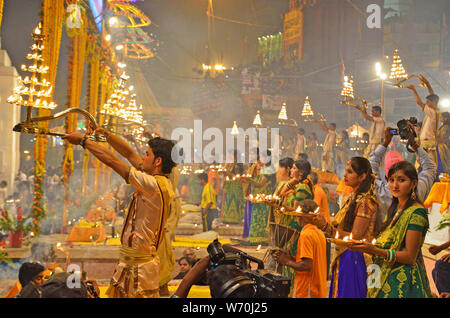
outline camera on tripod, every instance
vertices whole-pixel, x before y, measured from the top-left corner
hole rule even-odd
[[[260,298],[287,298],[290,290],[290,279],[264,270],[264,265],[263,261],[253,257],[237,249],[227,246],[226,249],[232,252],[225,252],[220,242],[216,239],[206,248],[210,257],[210,270],[212,271],[209,276],[209,284],[212,298],[235,298],[239,297]],[[251,266],[252,261],[258,265],[257,270],[252,270]]]

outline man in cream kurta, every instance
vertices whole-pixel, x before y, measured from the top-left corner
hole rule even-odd
[[[322,166],[322,170],[330,172],[334,172],[334,151],[336,144],[336,124],[332,123],[327,127],[325,122],[322,127],[327,133],[323,146],[322,158],[321,159]]]
[[[305,152],[306,140],[305,136],[304,135],[304,130],[303,128],[299,128],[297,132],[297,141],[295,149],[295,157],[297,161],[299,154],[303,153]]]
[[[385,122],[381,116],[382,110],[380,106],[372,106],[372,116],[368,115],[366,111],[366,107],[361,107],[360,110],[362,114],[365,119],[372,122],[370,130],[369,140],[369,144],[366,148],[364,152],[364,157],[368,159],[371,153],[373,153],[379,144],[381,144],[384,133]]]
[[[426,98],[426,103],[423,103],[414,85],[405,86],[413,91],[416,101],[416,102],[423,111],[425,115],[422,125],[419,138],[420,142],[420,146],[426,150],[433,159],[434,163],[437,164],[436,141],[436,135],[438,128],[440,120],[440,113],[438,109],[439,96],[435,94],[430,84],[426,78],[421,75],[418,76],[420,80],[428,89],[429,94]]]
[[[78,132],[73,132],[62,138],[73,144],[79,145],[88,150],[97,158],[116,172],[135,188],[121,235],[121,244],[119,262],[115,269],[107,295],[113,298],[130,298],[159,297],[159,258],[157,254],[157,250],[162,238],[169,211],[170,204],[174,196],[172,186],[168,176],[172,169],[176,165],[171,156],[174,145],[172,141],[160,138],[150,139],[146,153],[142,158],[121,138],[99,127],[96,132],[105,136],[108,143],[119,153],[131,163],[131,167],[117,157],[113,152],[89,139]]]

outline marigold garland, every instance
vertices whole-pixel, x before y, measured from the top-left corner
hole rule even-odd
[[[87,35],[86,23],[82,23],[79,32],[74,33],[67,29],[68,35],[71,36],[71,43],[69,59],[69,70],[67,102],[67,108],[78,107],[80,103],[84,65],[86,53]],[[68,206],[70,202],[69,180],[74,168],[73,144],[65,143],[65,152],[62,170],[63,174],[62,180],[64,187],[64,197],[63,218],[62,222],[63,226],[62,230],[64,233],[67,220],[68,210]],[[76,128],[77,120],[77,114],[73,114],[66,117],[65,128],[67,133],[73,132]],[[84,20],[86,16],[82,13],[82,19]]]
[[[47,79],[54,88],[57,69],[58,59],[59,55],[62,30],[62,21],[64,13],[64,0],[43,0],[42,6],[43,33],[45,36],[44,43],[45,49],[43,57],[49,68],[47,75]],[[43,206],[43,196],[45,169],[45,157],[47,150],[48,141],[46,137],[37,135],[34,150],[35,168],[32,212],[33,220],[33,232],[36,236],[41,233],[40,222],[45,216],[46,212]],[[38,109],[38,116],[46,116],[50,114],[50,110],[44,109]],[[40,122],[38,126],[48,128],[48,122]]]

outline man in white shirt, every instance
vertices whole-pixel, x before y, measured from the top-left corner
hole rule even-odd
[[[328,127],[324,121],[322,127],[322,129],[327,132],[327,134],[323,146],[322,158],[321,159],[322,170],[330,172],[334,172],[334,149],[336,145],[336,123],[331,123]]]
[[[423,103],[414,85],[405,86],[413,91],[417,103],[425,113],[425,117],[422,123],[419,138],[421,147],[425,149],[430,155],[433,159],[435,163],[437,163],[436,144],[436,135],[438,128],[440,120],[440,114],[438,109],[439,97],[434,92],[431,86],[426,78],[419,74],[420,81],[427,86],[430,95],[426,97],[426,103]]]
[[[305,152],[305,148],[306,140],[304,134],[304,130],[303,128],[299,128],[297,132],[297,141],[295,149],[295,153],[296,159],[298,159],[298,155]]]
[[[381,116],[382,110],[380,106],[372,106],[372,116],[368,115],[366,108],[366,104],[360,108],[361,113],[365,119],[372,122],[371,129],[370,127],[369,143],[364,152],[364,157],[368,159],[373,151],[374,152],[377,147],[381,143],[384,133],[385,122]]]

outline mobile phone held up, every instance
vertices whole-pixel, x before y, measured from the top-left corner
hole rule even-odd
[[[389,131],[391,135],[398,135],[399,133],[398,134],[398,129],[390,129],[390,131]]]

